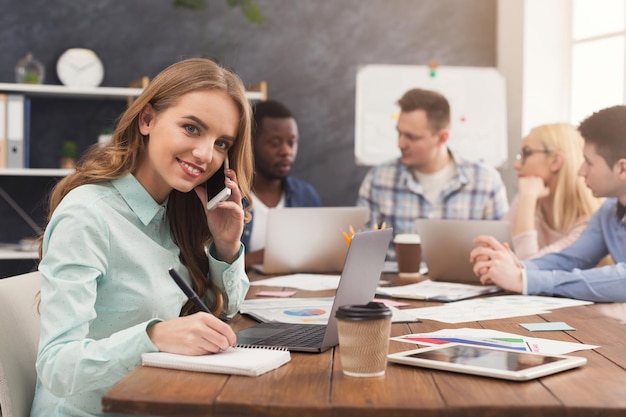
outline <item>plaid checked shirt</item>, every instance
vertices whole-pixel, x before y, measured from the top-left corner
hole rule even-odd
[[[451,153],[457,166],[457,173],[455,177],[442,192],[437,203],[433,205],[423,196],[423,187],[407,167],[402,164],[399,159],[373,167],[366,175],[360,187],[357,205],[369,207],[370,211],[369,227],[385,222],[386,227],[393,227],[395,233],[417,233],[415,220],[419,218],[492,220],[490,219],[501,219],[508,210],[508,201],[505,187],[501,177],[497,170],[484,164],[467,161]],[[391,248],[387,258],[395,260],[395,251]]]

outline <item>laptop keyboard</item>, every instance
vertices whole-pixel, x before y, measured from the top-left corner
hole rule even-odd
[[[286,331],[277,334],[269,337],[258,343],[259,344],[273,346],[282,346],[291,347],[295,346],[302,347],[314,347],[321,346],[325,335],[326,327],[325,325],[305,325],[303,326],[295,326]]]

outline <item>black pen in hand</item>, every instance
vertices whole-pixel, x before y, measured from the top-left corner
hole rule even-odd
[[[182,278],[173,268],[169,268],[168,271],[170,275],[181,289],[187,296],[196,306],[199,310],[211,314],[210,310],[207,307],[199,297],[193,290]]]

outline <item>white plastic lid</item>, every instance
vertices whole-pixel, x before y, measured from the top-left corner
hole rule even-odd
[[[395,244],[421,244],[421,238],[419,234],[399,234],[395,236],[394,241]]]

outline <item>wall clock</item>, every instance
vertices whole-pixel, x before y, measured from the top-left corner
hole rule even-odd
[[[94,87],[99,86],[102,81],[104,74],[104,68],[101,61],[93,50],[81,48],[70,48],[63,53],[58,60],[56,68],[58,77],[63,84],[67,86],[78,87]]]

